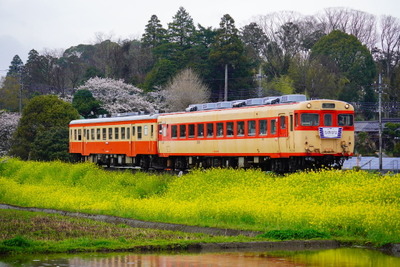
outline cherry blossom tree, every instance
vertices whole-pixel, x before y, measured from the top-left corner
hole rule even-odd
[[[86,89],[92,93],[93,97],[101,102],[103,108],[112,114],[134,112],[142,111],[149,112],[154,112],[155,108],[153,104],[146,99],[146,97],[141,89],[129,84],[124,83],[123,80],[116,80],[109,78],[102,78],[96,77],[90,79],[83,85],[78,88],[78,90]]]
[[[0,156],[4,156],[8,154],[8,152],[11,146],[11,139],[13,135],[16,130],[21,116],[17,113],[12,113],[0,110]]]

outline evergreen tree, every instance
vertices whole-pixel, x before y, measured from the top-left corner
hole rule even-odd
[[[18,55],[16,55],[13,57],[13,61],[12,59],[11,64],[7,73],[7,76],[11,76],[20,79],[22,74],[24,65],[22,60],[21,59]]]
[[[181,49],[185,49],[191,47],[194,41],[196,30],[194,25],[193,20],[187,11],[181,6],[178,11],[174,17],[172,22],[168,24],[168,37],[170,42],[178,44]]]
[[[166,35],[167,31],[163,28],[161,23],[160,22],[160,21],[156,15],[152,15],[151,18],[145,28],[145,32],[142,36],[142,37],[141,41],[144,47],[154,48],[166,42]]]
[[[212,85],[213,93],[213,98],[223,99],[225,68],[228,67],[229,89],[230,93],[228,93],[229,99],[246,98],[251,96],[253,94],[248,89],[253,87],[253,79],[251,71],[251,65],[249,60],[246,56],[243,42],[239,39],[239,31],[235,26],[235,22],[230,15],[226,14],[221,18],[220,27],[217,32],[214,42],[211,46],[211,50],[209,56],[214,68],[214,81]]]
[[[69,121],[79,118],[79,114],[72,106],[72,105],[61,100],[57,96],[51,95],[47,95],[43,96],[33,97],[23,110],[21,119],[12,141],[12,147],[10,153],[13,156],[19,157],[24,160],[31,159],[31,155],[33,144],[40,135],[45,132],[51,131],[56,128],[62,127],[60,128],[68,129]],[[42,149],[46,149],[46,147],[42,147]]]

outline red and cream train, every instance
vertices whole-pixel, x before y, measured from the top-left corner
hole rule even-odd
[[[161,169],[184,170],[195,167],[237,167],[241,168],[254,167],[277,172],[290,172],[302,169],[325,167],[341,167],[345,159],[353,155],[354,145],[354,109],[349,103],[333,100],[308,100],[302,95],[289,95],[280,97],[251,99],[240,102],[225,102],[191,105],[185,112],[75,120],[70,122],[70,152],[84,160],[106,165]]]

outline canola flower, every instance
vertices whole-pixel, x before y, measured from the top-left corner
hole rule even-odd
[[[196,225],[265,231],[280,229],[313,229],[329,233],[333,237],[362,240],[380,244],[392,242],[400,242],[400,175],[383,175],[365,172],[328,170],[296,173],[284,176],[276,176],[256,170],[234,170],[230,169],[196,170],[181,177],[123,172],[106,172],[89,163],[69,164],[58,162],[45,163],[39,162],[24,162],[14,159],[2,159],[0,163],[0,202],[10,204],[114,215],[152,221],[158,221]]]

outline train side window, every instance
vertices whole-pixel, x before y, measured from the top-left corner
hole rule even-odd
[[[256,133],[256,121],[252,120],[250,121],[248,121],[248,135],[250,136],[254,136]]]
[[[188,125],[189,131],[189,138],[194,138],[195,134],[195,126],[194,124],[190,124]]]
[[[124,140],[126,139],[126,136],[125,127],[122,127],[121,130],[121,139]]]
[[[95,130],[93,127],[91,130],[91,140],[95,140]]]
[[[319,114],[309,113],[305,113],[301,114],[301,125],[304,126],[318,126],[319,124]]]
[[[197,137],[199,138],[203,138],[204,136],[204,124],[198,124],[197,127]]]
[[[152,139],[154,136],[154,125],[151,125],[150,128],[150,135]]]
[[[226,125],[227,130],[225,131],[227,131],[227,135],[228,137],[232,137],[234,134],[234,130],[233,132],[234,127],[234,123],[232,122],[227,122]]]
[[[276,119],[272,119],[270,122],[270,126],[271,132],[272,135],[276,134]]]
[[[136,134],[136,127],[134,126],[132,126],[132,136],[133,138]]]
[[[173,138],[177,138],[177,125],[172,125],[171,128],[171,137]]]
[[[237,124],[236,132],[237,136],[244,136],[244,133],[245,125],[244,121],[238,121]]]
[[[115,136],[115,140],[118,140],[119,138],[119,128],[115,127],[114,132]]]
[[[76,142],[77,138],[77,131],[75,128],[74,133],[74,139]]]
[[[259,123],[259,135],[267,135],[267,120],[260,120]]]
[[[145,136],[149,135],[148,134],[148,126],[146,125],[144,126],[143,127],[143,131]]]
[[[280,116],[280,120],[279,118],[280,122],[280,129],[286,129],[286,117],[284,116]]]
[[[332,126],[332,114],[324,114],[324,126]]]
[[[224,123],[217,123],[217,137],[223,137],[224,135]]]
[[[126,138],[129,139],[131,138],[130,133],[130,127],[127,127],[126,130]]]
[[[353,115],[349,114],[339,114],[338,117],[338,125],[341,126],[353,126]]]
[[[142,126],[138,126],[137,129],[137,136],[138,140],[141,140],[142,138]]]
[[[108,128],[108,139],[111,140],[113,139],[113,129],[112,128]]]
[[[78,140],[81,141],[82,140],[82,136],[81,129],[78,129]]]
[[[96,140],[101,140],[101,132],[100,128],[96,128]]]
[[[182,138],[186,138],[186,125],[180,125],[179,128],[180,128],[180,132],[179,137]]]
[[[212,123],[208,123],[207,126],[207,136],[209,137],[213,137],[214,135],[214,124]]]
[[[105,128],[102,129],[103,140],[106,140],[107,138],[107,129]]]

